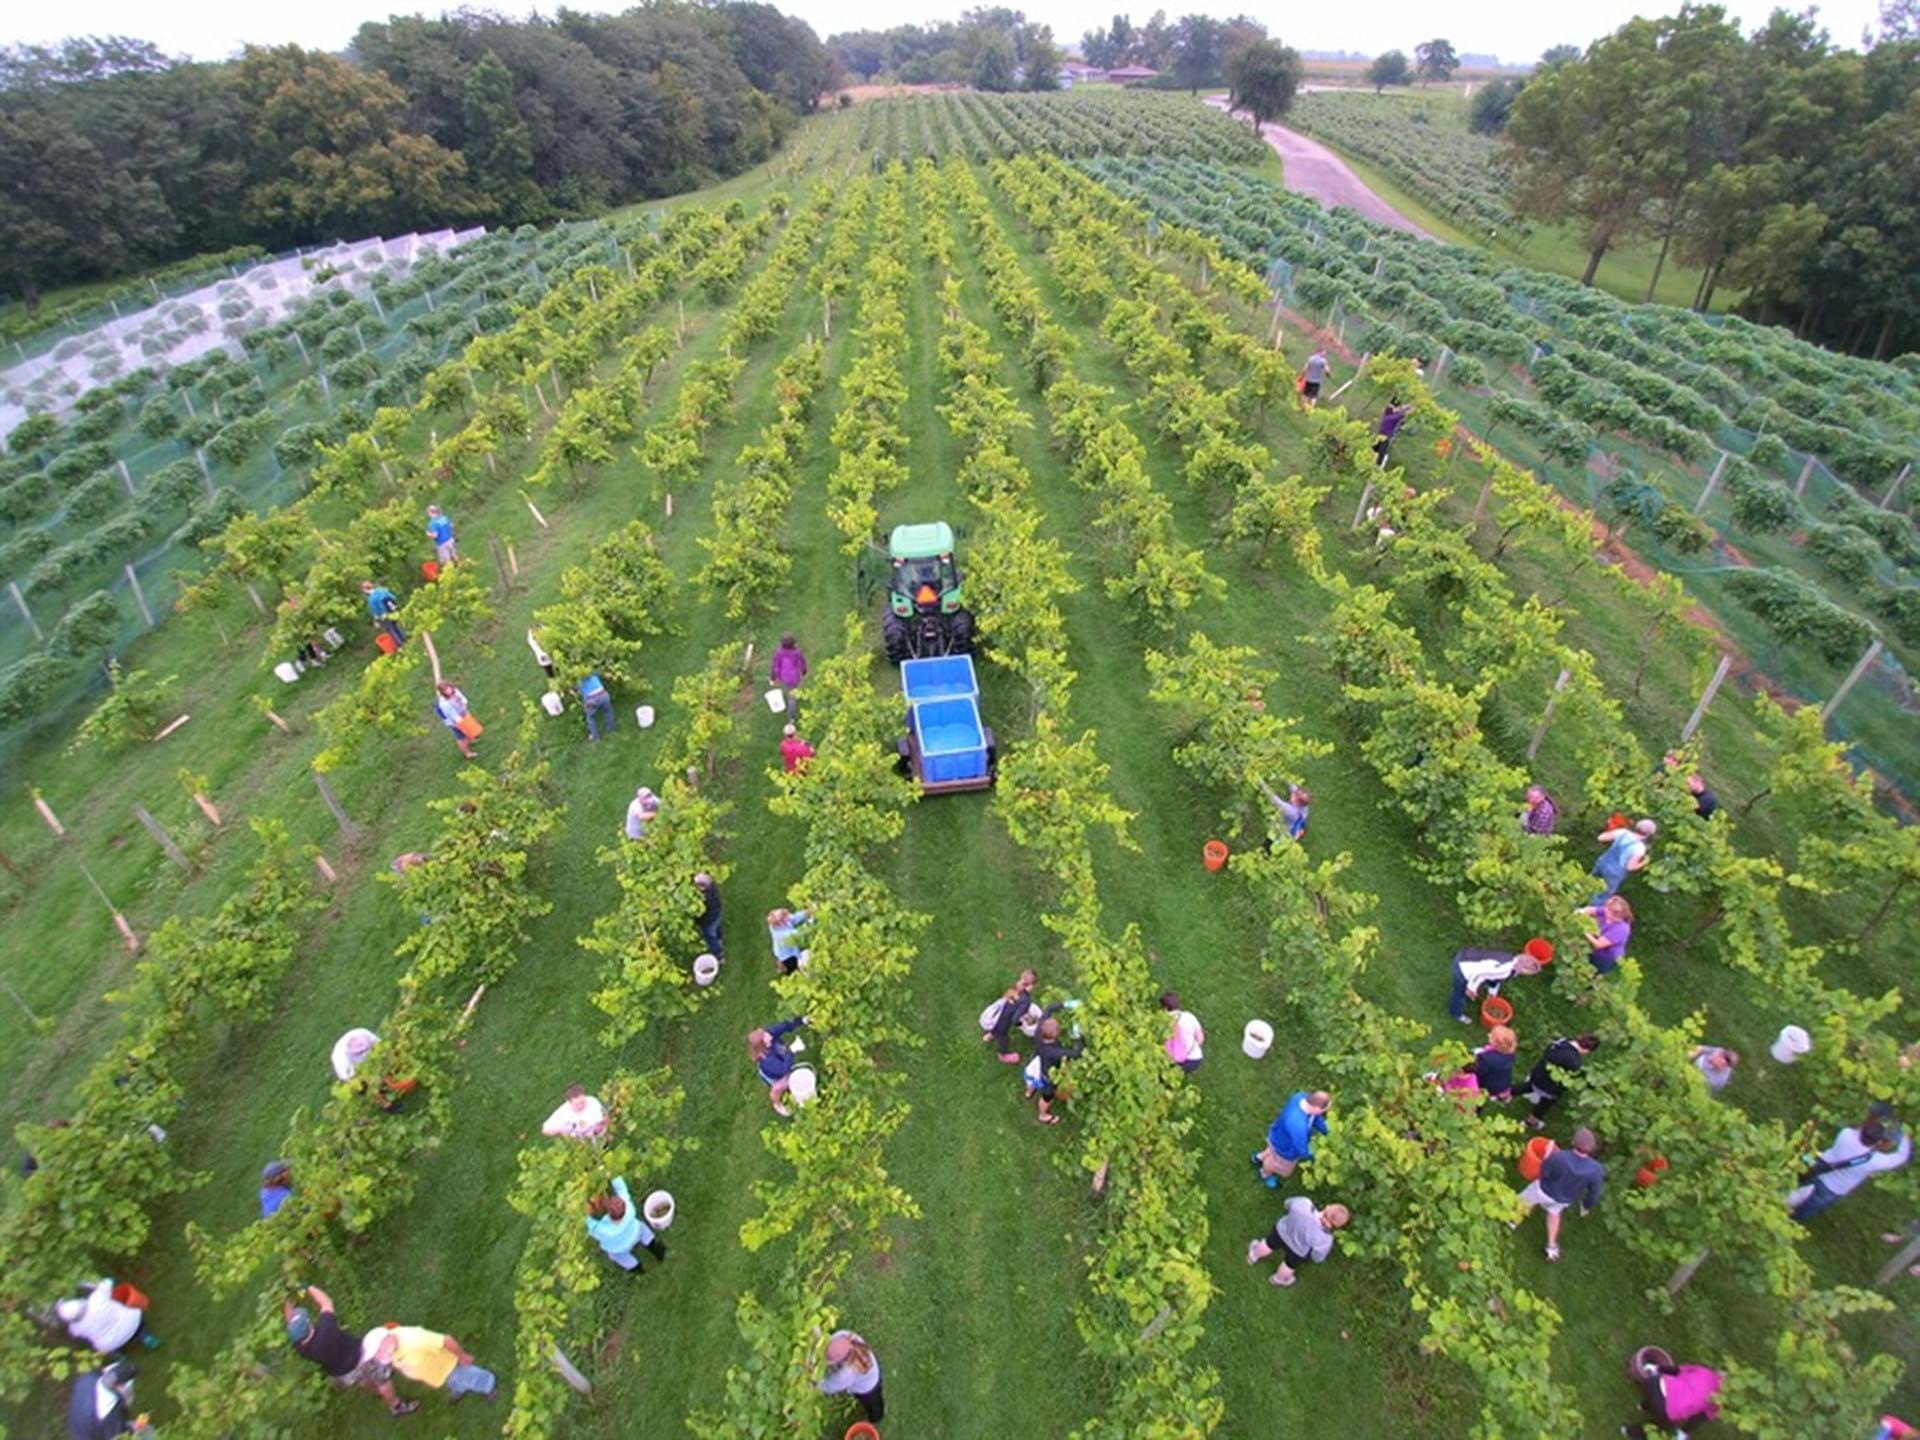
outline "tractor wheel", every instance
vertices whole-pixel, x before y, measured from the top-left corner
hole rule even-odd
[[[896,666],[911,655],[908,627],[900,618],[888,612],[883,621],[883,641],[887,659]]]
[[[969,611],[962,609],[952,613],[949,634],[949,653],[958,654],[967,654],[973,652],[975,640],[973,617]]]

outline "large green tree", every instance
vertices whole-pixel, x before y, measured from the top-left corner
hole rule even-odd
[[[1372,60],[1365,75],[1366,82],[1373,85],[1378,95],[1388,86],[1405,86],[1411,84],[1414,77],[1408,58],[1403,51],[1395,49],[1383,52]]]
[[[467,76],[463,108],[467,138],[464,151],[470,175],[491,212],[509,224],[542,219],[550,207],[533,178],[533,150],[531,134],[516,106],[511,75],[502,61],[489,50]]]
[[[1221,49],[1222,27],[1219,21],[1204,14],[1189,14],[1180,19],[1177,29],[1178,37],[1174,57],[1174,73],[1181,84],[1193,92],[1217,79],[1221,72]]]
[[[1266,123],[1280,119],[1290,107],[1302,80],[1303,68],[1300,56],[1292,48],[1272,40],[1262,40],[1246,47],[1237,57],[1229,77],[1234,105],[1248,112],[1256,129]]]
[[[1459,58],[1451,42],[1443,38],[1421,43],[1414,48],[1418,75],[1424,80],[1445,82],[1459,67]]]

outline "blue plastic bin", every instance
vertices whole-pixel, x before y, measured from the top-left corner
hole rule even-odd
[[[978,695],[978,687],[971,657],[965,654],[903,661],[900,672],[903,691],[909,705],[946,698]]]
[[[931,784],[983,778],[987,773],[987,754],[984,731],[976,702],[970,694],[920,703],[912,706],[911,719],[920,754],[923,781]]]

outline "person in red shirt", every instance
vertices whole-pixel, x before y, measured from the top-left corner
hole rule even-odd
[[[784,728],[782,740],[779,747],[785,772],[793,773],[803,769],[806,761],[814,756],[816,752],[811,745],[798,735],[796,726],[788,723]]]

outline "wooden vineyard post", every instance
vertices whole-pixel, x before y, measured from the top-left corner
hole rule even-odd
[[[324,775],[317,771],[311,771],[317,789],[337,823],[343,838],[350,844],[356,842],[361,834],[360,828],[349,818]]]
[[[132,564],[128,563],[124,567],[124,574],[135,598],[147,629],[152,630],[155,625],[154,616]]]
[[[36,642],[44,642],[45,637],[32,614],[17,584],[9,580],[8,589],[20,614],[34,634]]]
[[[488,549],[494,564],[496,589],[499,595],[504,596],[510,587],[506,567],[497,538],[490,535],[487,539]]]
[[[1920,1259],[1920,1223],[1909,1228],[1907,1243],[1880,1269],[1875,1278],[1875,1286],[1884,1287]]]
[[[288,723],[271,708],[263,706],[262,711],[266,718],[279,729],[282,733],[291,735],[292,731]]]
[[[1691,1280],[1710,1255],[1710,1248],[1704,1248],[1675,1269],[1666,1284],[1666,1291],[1670,1297],[1677,1295]]]
[[[1816,463],[1816,456],[1808,454],[1795,485],[1794,492],[1796,498],[1804,497],[1804,491],[1811,476]]]
[[[580,1394],[587,1395],[591,1393],[592,1385],[572,1363],[556,1343],[552,1348],[552,1361],[555,1368],[570,1387]]]
[[[1883,647],[1882,642],[1876,639],[1870,645],[1831,699],[1820,708],[1823,721],[1831,717],[1864,674],[1878,657]]]
[[[1570,680],[1570,669],[1562,668],[1549,696],[1545,709],[1527,748],[1526,757],[1530,762],[1534,760],[1543,741],[1559,698]]]
[[[542,528],[550,528],[548,521],[531,499],[523,496],[530,511]]]
[[[432,671],[433,682],[436,687],[443,681],[441,665],[429,632],[422,630],[420,634],[420,638],[429,658]]]
[[[1489,460],[1487,477],[1480,490],[1471,519],[1470,528],[1477,532],[1490,496],[1494,481],[1494,470]]]
[[[1888,490],[1879,503],[1879,509],[1886,510],[1890,508],[1903,483],[1910,475],[1912,467],[1910,462],[1903,466],[1892,482]]]
[[[143,806],[135,802],[131,808],[136,818],[174,863],[184,870],[191,871],[191,862],[166,831]]]
[[[1368,503],[1374,492],[1374,480],[1370,477],[1366,482],[1350,528],[1357,531],[1360,527],[1364,518]]]
[[[329,885],[337,884],[338,876],[334,869],[323,854],[316,850],[313,855],[316,869],[323,881]]]
[[[205,794],[195,789],[191,794],[191,798],[211,824],[217,828],[221,828],[224,822],[217,808]]]
[[[1693,513],[1697,515],[1703,513],[1710,499],[1719,485],[1730,458],[1730,452],[1722,450],[1701,494],[1693,509]]]
[[[111,901],[88,868],[83,862],[79,867],[90,886],[108,911],[129,953],[136,954],[140,951],[140,940],[124,916]]]
[[[1731,668],[1732,658],[1724,653],[1720,658],[1713,675],[1702,696],[1681,732],[1680,743],[1684,745],[1690,740],[1702,721],[1706,712]]]
[[[57,837],[64,838],[66,832],[64,826],[49,805],[36,790],[33,794],[33,804],[41,817]]]

